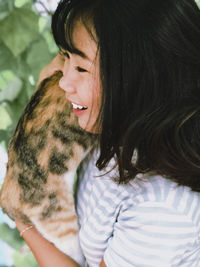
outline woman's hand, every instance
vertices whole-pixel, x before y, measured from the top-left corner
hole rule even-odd
[[[63,253],[55,247],[52,243],[47,240],[38,232],[34,226],[30,228],[27,228],[31,225],[27,225],[15,218],[15,222],[18,229],[22,234],[23,231],[22,235],[27,244],[30,248],[36,259],[40,267],[57,267],[55,266],[64,267],[78,267],[79,265],[72,259],[68,256]],[[26,228],[27,229],[29,230],[27,230],[23,232]]]

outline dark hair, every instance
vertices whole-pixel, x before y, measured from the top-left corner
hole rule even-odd
[[[87,27],[88,31],[92,32],[86,21],[91,21],[98,40],[100,52],[100,66],[102,86],[102,99],[104,103],[100,116],[102,124],[102,131],[100,135],[100,156],[96,165],[101,169],[105,167],[113,156],[117,157],[120,174],[119,183],[125,183],[134,178],[137,173],[153,172],[174,180],[179,184],[189,186],[196,191],[200,191],[200,12],[194,0],[76,0],[70,1],[61,1],[53,17],[52,24],[52,30],[57,45],[67,49],[75,49],[71,35],[75,19],[81,18]],[[134,151],[137,156],[133,161]]]

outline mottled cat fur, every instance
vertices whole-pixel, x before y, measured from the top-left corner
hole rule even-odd
[[[74,203],[73,190],[73,186],[76,170],[79,164],[89,151],[94,143],[96,138],[93,134],[87,133],[80,128],[72,110],[71,105],[66,99],[64,91],[58,86],[58,82],[62,75],[61,71],[56,73],[43,81],[34,94],[26,107],[22,116],[19,121],[13,137],[9,146],[7,173],[2,188],[0,196],[0,202],[4,212],[8,214],[11,218],[19,218],[26,223],[32,223],[41,233],[45,237],[56,245],[60,249],[80,263],[82,260],[80,252],[76,252],[79,246],[78,241],[78,226]]]

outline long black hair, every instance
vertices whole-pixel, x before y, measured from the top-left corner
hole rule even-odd
[[[102,91],[102,106],[99,117],[102,127],[100,138],[100,156],[97,162],[98,169],[103,169],[108,163],[112,157],[117,156],[120,176],[118,182],[125,183],[134,178],[137,173],[153,172],[174,180],[180,184],[189,186],[196,191],[200,191],[200,12],[194,0],[67,0],[62,0],[53,16],[52,23],[52,32],[57,45],[68,50],[75,50],[72,37],[73,27],[75,19],[81,19],[92,37],[91,24],[96,36],[100,54],[100,67]],[[133,160],[133,155],[137,156]]]

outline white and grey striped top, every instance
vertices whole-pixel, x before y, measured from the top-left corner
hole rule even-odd
[[[83,164],[79,178],[79,183],[77,197],[77,209],[80,226],[80,241],[83,252],[90,267],[94,267],[98,266],[103,257],[105,262],[108,267],[173,267],[177,266],[186,267],[200,267],[200,194],[193,192],[187,187],[179,186],[175,183],[160,176],[143,176],[139,175],[128,185],[119,185],[110,178],[115,176],[117,171],[113,170],[111,173],[98,177],[104,173],[95,168],[96,154],[90,161]]]

